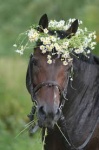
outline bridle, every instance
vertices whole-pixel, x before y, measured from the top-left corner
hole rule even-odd
[[[60,104],[58,109],[60,110],[61,114],[62,114],[60,119],[63,118],[62,109],[64,107],[66,99],[67,101],[68,99],[66,98],[67,92],[67,88],[69,81],[69,76],[70,78],[69,74],[68,77],[66,81],[64,89],[62,90],[61,86],[56,82],[54,81],[50,81],[42,82],[37,85],[34,87],[33,86],[33,82],[32,78],[33,74],[33,54],[30,55],[30,60],[28,68],[29,70],[28,69],[29,73],[29,80],[30,78],[29,82],[30,80],[29,86],[30,84],[30,91],[32,102],[36,103],[35,104],[32,108],[32,109],[29,115],[28,116],[30,120],[30,121],[34,120],[34,115],[36,111],[37,103],[36,95],[39,90],[43,87],[45,86],[50,88],[51,87],[55,87],[59,90],[60,96]],[[68,140],[67,141],[67,142],[69,145],[70,147],[70,144]]]
[[[33,77],[33,54],[30,55],[29,69],[29,73],[30,83],[29,82],[30,86],[30,92],[32,101],[36,103],[35,104],[37,107],[37,102],[36,95],[39,90],[43,87],[45,86],[48,87],[54,87],[58,88],[60,95],[60,104],[59,108],[61,111],[64,105],[65,105],[65,101],[67,100],[66,96],[67,92],[67,88],[69,80],[69,75],[65,85],[64,89],[62,90],[61,86],[56,82],[54,81],[50,81],[42,82],[37,85],[34,87],[33,86],[32,75]]]
[[[28,69],[29,73],[29,80],[30,78],[29,82],[30,80],[29,86],[30,84],[30,92],[32,101],[36,104],[32,107],[32,109],[29,115],[28,116],[31,122],[32,121],[34,120],[34,115],[36,111],[37,103],[36,95],[39,90],[43,87],[45,86],[51,88],[49,87],[54,87],[58,88],[58,89],[60,93],[60,103],[59,108],[61,111],[65,104],[66,99],[67,100],[66,96],[67,92],[67,88],[69,81],[69,77],[70,77],[68,74],[68,80],[67,78],[66,83],[64,89],[62,90],[61,86],[54,81],[50,81],[42,82],[37,85],[34,87],[33,86],[32,75],[33,77],[33,54],[30,55],[30,60],[28,68],[29,70]],[[72,143],[70,138],[67,132],[67,128],[66,131],[63,131],[67,133],[67,135],[68,141],[67,139],[68,147],[71,148],[72,148],[76,150],[81,150],[84,146],[85,148],[86,144],[88,141],[89,140],[85,141],[87,142],[85,143],[78,147],[75,147]],[[60,120],[64,125],[65,123],[65,128],[66,126],[65,118],[63,114],[63,112],[60,118]]]

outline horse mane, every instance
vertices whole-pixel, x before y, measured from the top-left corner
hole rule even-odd
[[[69,136],[71,142],[75,147],[79,147],[80,148],[85,146],[89,141],[94,131],[98,121],[99,121],[99,58],[91,54],[89,59],[82,55],[78,58],[74,58],[73,67],[74,71],[74,75],[72,85],[71,87],[71,82],[68,86],[67,95],[68,100],[65,104],[65,106],[63,110],[63,113],[65,117],[66,121],[66,129]]]
[[[80,54],[78,56],[76,54],[76,57],[78,57],[79,60],[85,62],[89,64],[92,64],[99,65],[99,57],[96,56],[91,53],[90,55],[89,53],[88,57],[84,56],[86,55]],[[75,59],[75,56],[72,57]]]

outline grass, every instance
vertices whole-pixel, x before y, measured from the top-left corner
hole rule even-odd
[[[0,150],[11,150],[24,149],[24,150],[28,148],[29,149],[35,148],[36,149],[41,150],[41,136],[39,133],[32,138],[29,137],[28,132],[27,130],[22,133],[21,135],[16,138],[15,137],[25,128],[25,124],[29,121],[27,117],[27,115],[30,111],[32,104],[31,99],[26,89],[25,84],[25,76],[27,68],[27,62],[26,60],[19,57],[20,58],[9,58],[5,57],[0,59],[0,71],[1,69],[0,78],[0,84],[1,88],[0,89],[0,104],[1,102],[0,109],[0,142],[3,144],[0,144]],[[39,139],[38,137],[39,134]]]
[[[1,58],[0,61],[0,71],[1,69],[0,78],[0,86],[1,84],[0,92],[0,96],[1,94],[0,100],[3,100],[4,103],[8,105],[8,104],[11,100],[12,106],[14,102],[17,107],[18,107],[18,105],[26,106],[27,104],[27,99],[29,99],[29,94],[27,92],[25,85],[25,77],[27,66],[27,62],[24,60],[17,58],[19,59],[12,58],[8,58],[4,57],[6,58]],[[29,103],[28,105],[28,109],[30,107]],[[0,106],[0,109],[2,109],[2,106]],[[23,110],[18,109],[21,111]],[[18,113],[20,113],[19,111]]]
[[[33,137],[29,137],[28,132],[25,131],[24,133],[16,138],[15,139],[15,135],[17,134],[8,132],[4,129],[3,128],[4,128],[4,124],[1,125],[0,123],[0,127],[3,126],[2,128],[2,130],[0,130],[0,144],[1,142],[0,146],[0,150],[16,150],[18,149],[23,150],[27,150],[27,149],[29,150],[34,149],[41,150],[41,144],[42,146],[40,132]]]

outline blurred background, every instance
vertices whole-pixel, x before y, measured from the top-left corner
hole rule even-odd
[[[26,72],[28,64],[30,52],[31,54],[32,50],[25,53],[25,55],[21,56],[16,53],[13,47],[13,45],[18,37],[19,33],[23,32],[29,28],[33,24],[37,23],[42,15],[47,12],[49,19],[54,19],[59,20],[63,19],[66,20],[70,18],[76,18],[82,20],[85,27],[86,27],[91,31],[96,31],[97,35],[97,44],[96,48],[93,53],[99,56],[99,0],[61,0],[5,0],[0,0],[0,150],[25,150],[29,150],[33,149],[41,150],[41,139],[40,132],[36,135],[30,138],[26,129],[20,136],[16,137],[20,131],[24,129],[25,125],[28,121],[27,114],[30,112],[32,104],[30,96],[26,90],[25,81]]]

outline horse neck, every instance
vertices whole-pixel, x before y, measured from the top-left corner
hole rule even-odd
[[[99,64],[97,64],[94,62],[90,62],[83,61],[79,59],[75,59],[73,65],[74,71],[74,75],[72,85],[69,83],[67,91],[67,97],[68,101],[65,102],[65,105],[63,109],[63,115],[64,119],[63,122],[61,121],[62,126],[65,132],[65,134],[67,133],[73,144],[79,147],[81,145],[85,145],[89,140],[97,124],[97,122],[99,118]],[[83,134],[86,133],[86,135]]]
[[[65,104],[65,108],[64,110],[65,114],[68,114],[68,111],[70,114],[70,111],[75,109],[76,110],[78,105],[83,105],[81,104],[86,105],[90,99],[90,104],[92,99],[92,98],[97,90],[99,83],[99,65],[95,65],[95,63],[89,60],[89,62],[80,60],[81,59],[74,59],[73,67],[74,69],[74,73],[73,80],[72,84],[71,81],[68,86],[67,94],[67,98],[68,100]],[[83,104],[82,102],[83,100]],[[85,97],[87,98],[84,98]]]

